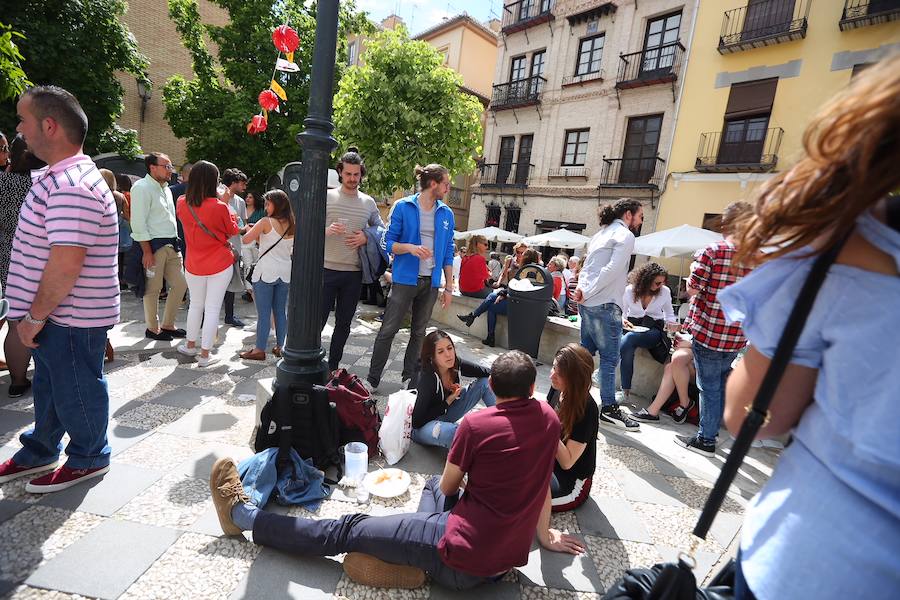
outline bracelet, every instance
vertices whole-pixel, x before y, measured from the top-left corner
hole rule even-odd
[[[29,324],[36,325],[45,325],[47,318],[41,319],[35,319],[31,314],[29,310],[22,319]]]

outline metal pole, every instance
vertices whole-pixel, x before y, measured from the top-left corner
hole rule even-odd
[[[332,106],[338,20],[338,0],[319,0],[317,4],[316,37],[311,74],[308,116],[304,122],[305,130],[296,137],[302,149],[302,165],[285,169],[285,188],[290,198],[297,224],[293,247],[287,337],[282,360],[277,364],[276,389],[300,382],[323,383],[328,375],[321,340],[321,315],[326,191],[330,155],[338,144],[333,137]]]

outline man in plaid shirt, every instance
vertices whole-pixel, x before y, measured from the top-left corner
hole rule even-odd
[[[731,236],[737,223],[753,210],[747,202],[735,202],[726,207],[723,213],[721,229],[725,239],[707,246],[698,256],[693,266],[687,292],[693,297],[688,319],[693,337],[692,346],[700,395],[700,425],[696,436],[676,435],[676,441],[690,450],[708,456],[714,456],[716,437],[721,424],[724,406],[725,382],[733,361],[746,343],[740,324],[727,324],[717,298],[721,290],[737,281],[747,273],[746,269],[734,265],[732,261],[736,250]]]

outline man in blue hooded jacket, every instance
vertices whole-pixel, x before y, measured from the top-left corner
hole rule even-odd
[[[431,316],[443,275],[446,282],[441,300],[442,307],[446,308],[451,303],[453,286],[452,267],[454,252],[453,232],[455,225],[453,211],[441,201],[450,189],[449,171],[438,163],[415,169],[421,192],[396,202],[385,238],[386,250],[394,256],[392,271],[393,283],[381,327],[374,344],[367,381],[369,390],[373,393],[379,385],[384,368],[389,356],[393,340],[406,314],[411,311],[411,333],[405,355],[402,376],[403,381],[413,378],[418,370],[419,357],[427,323]]]

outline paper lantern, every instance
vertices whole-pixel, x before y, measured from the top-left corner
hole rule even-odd
[[[267,121],[265,117],[261,115],[256,115],[252,117],[250,122],[247,127],[248,134],[254,135],[258,134],[267,130]]]
[[[296,31],[287,25],[281,25],[273,30],[272,39],[275,46],[279,51],[286,53],[294,52],[299,45],[299,37]]]
[[[279,105],[279,97],[273,90],[269,89],[260,93],[258,97],[259,106],[268,111],[277,109]]]

